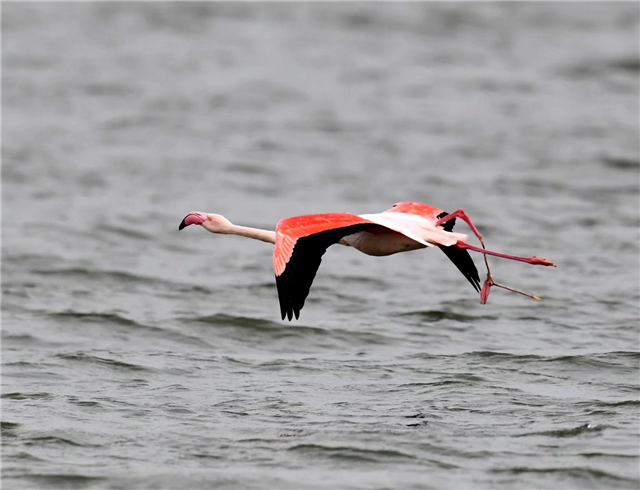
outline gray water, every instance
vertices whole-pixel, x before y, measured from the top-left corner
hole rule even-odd
[[[497,488],[501,489],[638,488],[640,410],[639,241],[639,7],[637,3],[290,3],[2,3],[2,123],[2,488],[187,488],[324,489]],[[221,213],[238,224],[272,229],[282,217],[319,212],[376,213],[403,199],[425,202],[446,210],[467,209],[492,249],[554,259],[557,269],[491,259],[495,280],[542,295],[542,303],[497,289],[484,307],[470,285],[436,248],[376,259],[341,246],[328,250],[299,322],[280,322],[269,244],[177,226],[189,210]]]

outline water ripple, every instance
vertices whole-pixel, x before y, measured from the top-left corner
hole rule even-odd
[[[288,451],[299,453],[316,458],[322,458],[337,459],[341,461],[365,462],[374,463],[385,463],[416,459],[414,456],[396,450],[380,449],[369,449],[347,446],[328,446],[317,444],[303,444],[290,447]]]
[[[309,341],[321,342],[328,340],[342,342],[349,344],[355,341],[365,344],[382,344],[392,342],[393,338],[389,336],[355,330],[349,330],[337,328],[327,329],[296,324],[279,323],[264,319],[230,315],[220,313],[212,315],[182,318],[184,322],[204,324],[219,328],[224,328],[227,332],[231,332],[238,338],[247,340],[267,339],[272,341],[278,339],[301,339],[301,345],[307,345]]]
[[[99,357],[80,352],[73,354],[58,354],[55,356],[66,361],[67,361],[104,366],[118,370],[122,370],[136,372],[153,372],[154,370],[148,367],[143,366],[113,359]]]
[[[545,436],[562,438],[565,437],[573,437],[588,433],[597,433],[605,430],[606,426],[595,426],[587,423],[576,427],[546,431],[528,433],[516,435],[515,437],[538,436]]]
[[[423,311],[416,311],[404,312],[398,315],[403,317],[405,316],[416,317],[427,322],[433,322],[433,323],[445,320],[452,320],[465,323],[471,323],[483,320],[496,320],[498,317],[491,315],[469,315],[458,312],[445,310],[425,310]]]

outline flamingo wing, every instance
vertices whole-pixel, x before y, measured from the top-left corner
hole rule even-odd
[[[293,316],[297,319],[308,295],[322,258],[328,247],[340,241],[343,237],[378,226],[377,224],[349,213],[328,213],[312,215],[300,216],[280,220],[276,228],[276,240],[273,257],[275,274],[282,319],[286,316],[290,321]]]
[[[454,264],[478,292],[480,291],[480,284],[478,272],[472,259],[468,252],[455,246],[458,240],[467,242],[467,235],[451,231],[455,223],[455,218],[440,226],[436,226],[436,221],[449,214],[436,208],[418,203],[401,203],[393,208],[382,213],[360,215],[362,217],[400,233],[426,246],[438,246]],[[435,215],[438,211],[441,214]]]
[[[456,247],[448,246],[441,246],[439,247],[477,291],[480,292],[480,281],[477,269],[472,259],[467,250]],[[456,219],[454,218],[442,225],[442,227],[445,231],[452,232]],[[437,217],[438,220],[448,215],[450,213],[442,212]]]
[[[431,219],[427,217],[412,213],[392,212],[385,212],[376,214],[364,214],[359,216],[368,220],[402,234],[411,239],[425,246],[431,247],[436,246],[448,246],[455,245],[458,240],[467,241],[467,235],[459,233],[450,232],[445,230],[441,227],[435,225],[437,219]]]

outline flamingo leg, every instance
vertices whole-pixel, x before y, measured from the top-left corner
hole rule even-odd
[[[467,249],[488,255],[529,263],[534,265],[555,266],[553,262],[545,258],[535,256],[527,257],[512,255],[493,251],[482,248],[476,247],[465,242],[458,240],[455,246],[460,248]]]
[[[479,240],[484,250],[486,247],[482,236],[477,229],[466,212],[462,209],[459,209],[441,218],[436,222],[436,226],[440,226],[448,221],[457,217],[465,221]],[[486,253],[483,256],[486,268],[487,268],[487,277],[483,285],[481,292],[481,304],[486,304],[489,295],[490,289],[493,285],[499,285],[493,281]],[[529,293],[522,293],[527,295]]]
[[[488,299],[491,287],[496,286],[534,299],[540,301],[539,297],[530,293],[501,284],[494,281],[488,264],[487,255],[493,255],[499,257],[526,262],[527,263],[549,266],[555,266],[555,264],[547,259],[536,257],[523,257],[505,254],[487,250],[482,236],[477,229],[466,212],[461,208],[436,221],[436,226],[441,225],[452,219],[457,217],[465,221],[479,240],[482,246],[482,249],[460,241],[456,245],[460,248],[467,249],[483,253],[484,257],[485,265],[487,269],[487,277],[483,285],[481,292],[481,304],[485,304]]]

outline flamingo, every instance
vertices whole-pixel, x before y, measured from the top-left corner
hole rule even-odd
[[[238,235],[274,244],[273,263],[282,319],[287,318],[290,322],[293,316],[298,319],[324,254],[330,245],[339,244],[352,247],[368,255],[381,256],[436,246],[442,250],[480,295],[482,304],[486,303],[491,286],[496,286],[540,300],[537,296],[494,282],[489,269],[487,255],[543,266],[556,266],[550,260],[536,256],[526,257],[506,254],[486,249],[482,236],[463,209],[459,209],[450,214],[438,208],[422,203],[405,201],[394,204],[390,209],[378,214],[325,213],[290,217],[279,221],[274,231],[235,225],[221,215],[199,212],[191,212],[180,222],[179,231],[190,225],[200,225],[211,233]],[[452,232],[457,217],[465,221],[482,244],[482,248],[469,244],[466,234]],[[478,272],[467,250],[483,253],[487,270],[487,277],[481,290]]]

